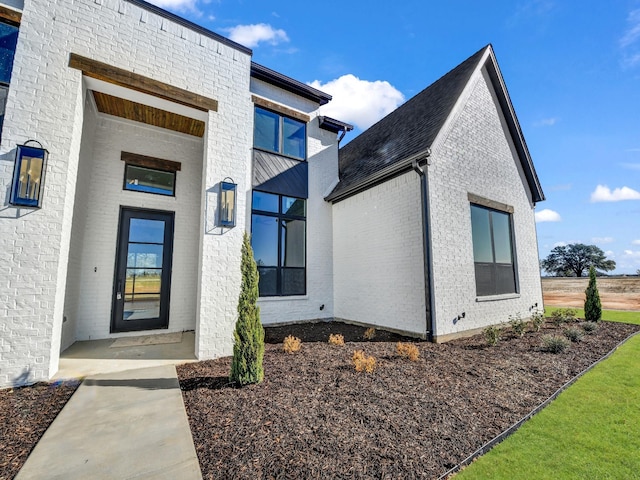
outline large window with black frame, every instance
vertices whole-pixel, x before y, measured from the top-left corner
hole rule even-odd
[[[15,52],[17,43],[19,27],[17,23],[1,18],[0,19],[0,131],[1,133],[5,113],[5,109],[9,88]]]
[[[251,238],[254,255],[260,275],[259,290],[261,297],[278,296],[306,295],[306,200],[288,196],[269,193],[253,190],[252,195],[252,227]]]
[[[476,287],[477,296],[486,296],[516,293],[517,288],[511,214],[471,203],[471,218]]]

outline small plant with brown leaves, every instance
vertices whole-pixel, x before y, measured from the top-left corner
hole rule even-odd
[[[375,357],[371,356],[367,356],[362,350],[356,350],[353,354],[352,361],[357,372],[362,372],[373,373],[376,368],[376,361]]]
[[[419,351],[416,345],[411,343],[407,343],[397,342],[396,347],[397,352],[402,358],[407,358],[411,361],[417,361],[419,357]]]
[[[363,335],[364,339],[369,340],[371,340],[375,338],[376,334],[377,333],[375,328],[371,327],[366,330],[365,331]]]
[[[329,341],[328,339],[329,344],[339,346],[343,346],[344,344],[344,338],[342,334],[330,334],[329,337]]]
[[[300,351],[302,342],[299,338],[290,335],[285,337],[283,341],[283,352],[291,354]]]

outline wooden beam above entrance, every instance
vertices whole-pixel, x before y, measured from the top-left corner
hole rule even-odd
[[[203,111],[217,111],[218,107],[217,100],[206,97],[156,80],[103,63],[76,54],[70,53],[69,67],[83,71],[84,75],[154,96]]]
[[[205,130],[205,122],[195,119],[149,106],[127,100],[119,97],[115,97],[98,91],[93,91],[96,106],[99,112],[147,124],[198,137],[203,137]]]

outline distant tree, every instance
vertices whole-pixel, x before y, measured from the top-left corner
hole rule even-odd
[[[257,304],[259,275],[248,235],[245,231],[241,253],[241,289],[238,304],[238,317],[235,328],[234,337],[233,359],[231,367],[230,380],[241,386],[253,383],[260,383],[264,376],[263,365],[264,347],[264,330],[260,320],[259,308]]]
[[[610,271],[615,269],[616,265],[615,261],[606,259],[606,255],[601,249],[594,245],[588,245],[577,243],[563,246],[558,246],[553,249],[547,257],[540,262],[543,269],[548,272],[557,276],[571,276],[582,277],[584,272],[592,267],[596,268],[596,273],[603,273],[601,271]]]
[[[592,265],[589,270],[589,283],[587,288],[585,291],[586,296],[584,306],[585,320],[590,321],[598,321],[601,319],[602,311],[601,303],[597,286],[596,277],[596,270]]]
[[[639,268],[636,272],[636,275],[640,276],[640,270]]]

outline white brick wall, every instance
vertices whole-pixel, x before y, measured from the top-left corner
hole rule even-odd
[[[67,290],[77,292],[76,306],[65,310],[68,321],[75,325],[75,340],[87,340],[137,334],[109,334],[118,225],[120,206],[162,210],[175,212],[172,275],[168,331],[194,330],[196,314],[196,288],[198,261],[196,253],[198,246],[199,215],[194,214],[200,210],[200,188],[203,150],[202,139],[100,114],[93,132],[86,132],[85,138],[93,143],[93,150],[81,156],[78,179],[89,177],[87,185],[78,185],[78,191],[83,190],[84,195],[78,195],[71,242],[79,235],[78,248],[70,257],[70,262],[76,262],[75,268],[69,270]],[[176,196],[172,197],[123,190],[124,164],[120,157],[122,150],[179,162],[182,168],[176,175]],[[92,103],[84,117],[95,116]]]
[[[251,140],[252,110],[249,94],[250,56],[120,0],[25,0],[0,148],[0,192],[5,192],[0,220],[0,252],[3,268],[0,284],[0,309],[4,315],[0,340],[0,386],[49,378],[57,368],[65,301],[67,272],[82,129],[84,100],[81,73],[68,67],[69,56],[72,52],[219,100],[219,112],[210,112],[205,143],[199,214],[192,212],[202,220],[215,216],[215,203],[204,203],[215,194],[204,195],[228,175],[238,180],[240,191],[247,191]],[[199,280],[207,282],[207,287],[198,291],[197,318],[207,322],[207,328],[199,328],[197,352],[202,358],[229,351],[239,277],[237,260],[240,249],[241,228],[216,236],[200,221],[201,274]],[[50,152],[42,209],[34,212],[11,208],[7,205],[15,145],[31,138],[39,140]],[[245,199],[239,199],[240,225],[244,223]],[[65,327],[65,346],[72,340]],[[77,268],[72,258],[71,267]]]
[[[319,128],[317,104],[252,78],[251,85],[252,93],[303,112],[311,116],[311,120],[307,126],[307,144],[309,175],[309,197],[307,201],[307,258],[307,295],[301,296],[261,298],[259,302],[262,324],[273,324],[320,319],[329,319],[333,317],[333,277],[332,212],[331,205],[324,201],[324,197],[337,179],[338,166],[337,138],[335,134]]]
[[[455,119],[436,141],[428,168],[430,193],[436,326],[437,335],[442,336],[507,321],[518,312],[524,317],[530,316],[529,308],[536,303],[541,307],[542,301],[534,211],[529,190],[511,140],[488,77],[483,70],[482,75],[476,75],[470,88],[470,95],[458,106]],[[505,298],[492,301],[477,301],[476,294],[470,212],[468,192],[514,207],[513,221],[520,292],[516,298]],[[466,312],[466,318],[456,321],[457,315]]]
[[[342,319],[424,335],[426,331],[423,246],[420,183],[417,173],[411,171],[335,204],[333,208],[334,252],[334,282],[335,316]]]

